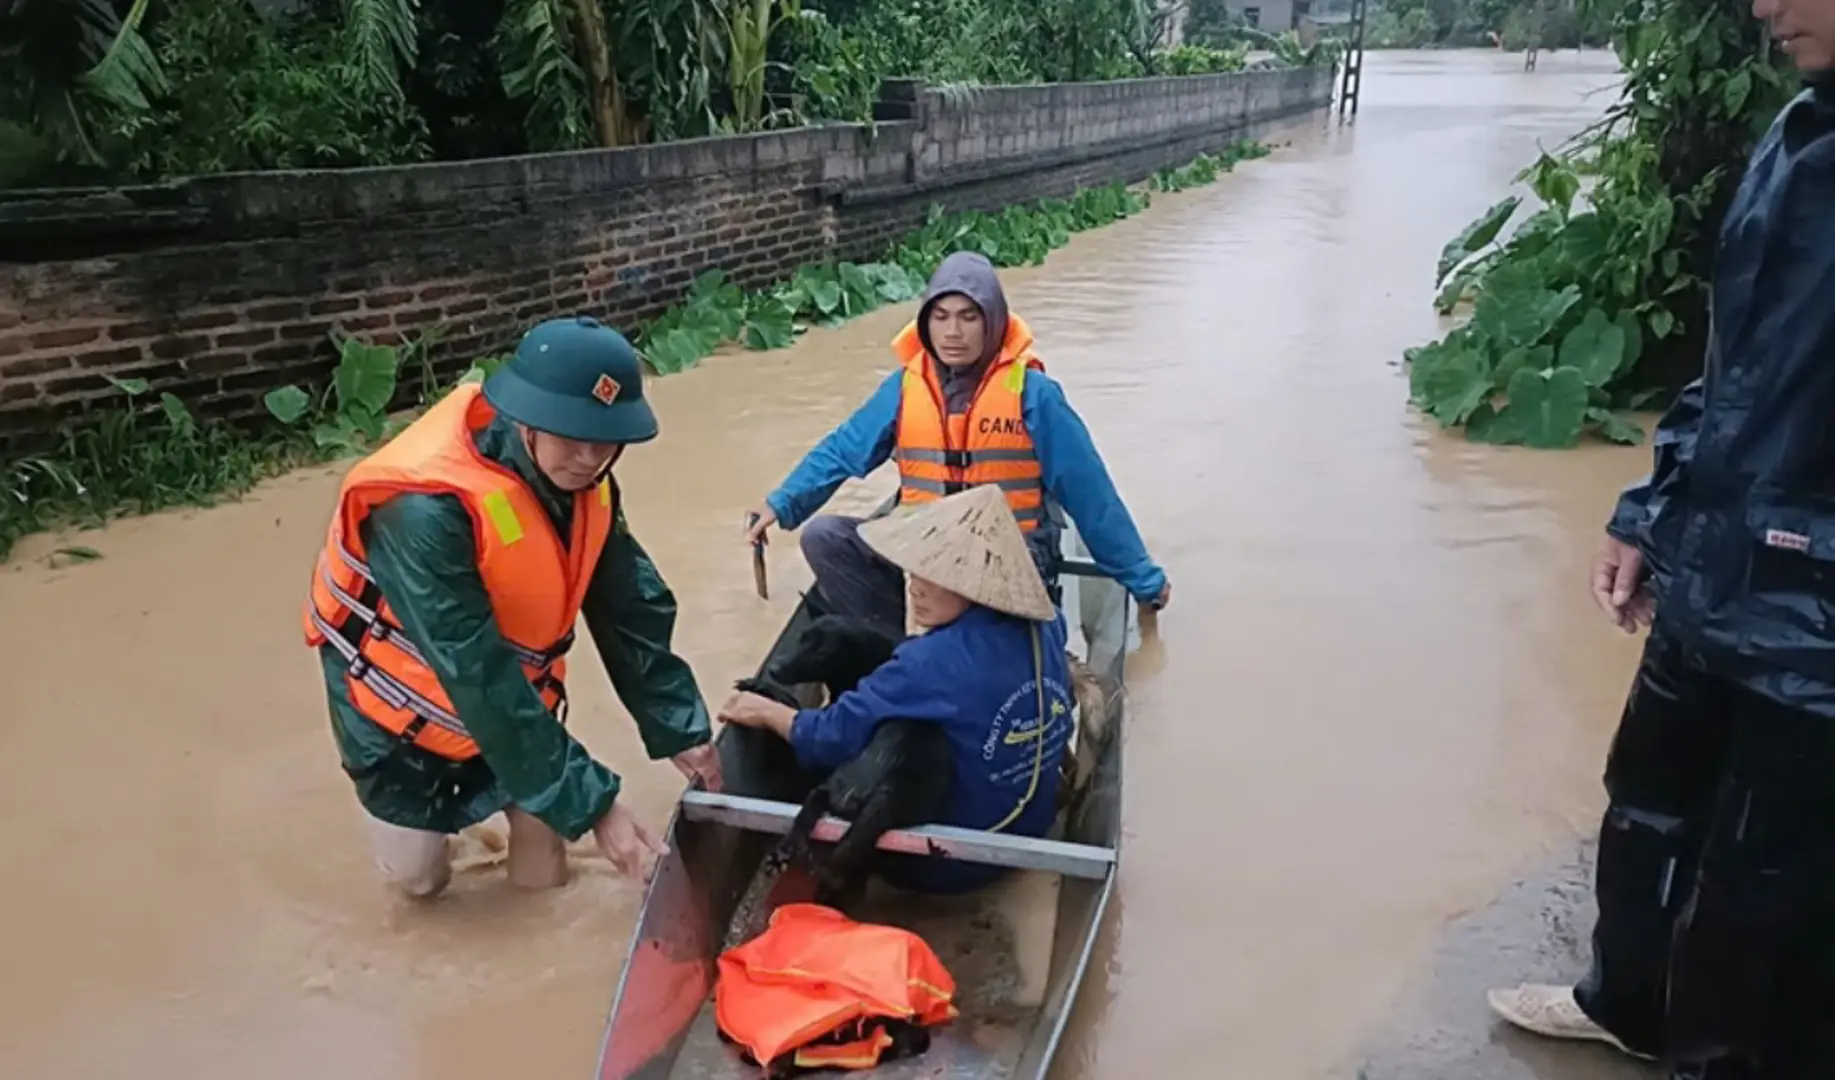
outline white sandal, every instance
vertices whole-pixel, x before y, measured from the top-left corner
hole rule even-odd
[[[1647,1061],[1656,1060],[1653,1056],[1633,1051],[1612,1034],[1592,1020],[1578,1005],[1572,987],[1535,984],[1523,984],[1511,989],[1493,989],[1487,993],[1488,1004],[1497,1015],[1514,1026],[1547,1037],[1566,1040],[1595,1041],[1607,1044],[1630,1056]]]

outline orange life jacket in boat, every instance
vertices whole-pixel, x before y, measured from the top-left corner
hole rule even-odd
[[[884,1027],[889,1020],[926,1028],[956,1018],[954,981],[931,949],[916,935],[899,928],[854,922],[831,908],[806,902],[779,906],[763,934],[720,955],[715,998],[716,1021],[722,1033],[745,1048],[756,1062],[767,1066],[788,1054],[799,1068],[873,1069],[893,1040]]]
[[[410,493],[455,495],[469,511],[476,537],[478,566],[500,632],[521,660],[523,670],[547,706],[560,715],[565,704],[565,660],[584,595],[616,516],[610,478],[575,496],[570,535],[564,545],[532,490],[512,470],[483,458],[472,440],[496,415],[474,383],[456,389],[345,475],[304,611],[306,642],[314,648],[329,644],[351,663],[345,682],[353,708],[388,731],[444,757],[462,761],[480,753],[441,686],[380,593],[367,564],[360,526],[369,513],[393,496]]]
[[[1021,410],[1027,369],[1045,371],[1032,349],[1033,336],[1022,318],[1010,316],[1001,349],[984,374],[966,413],[950,415],[934,363],[923,348],[915,320],[893,339],[892,350],[904,369],[894,456],[900,475],[900,504],[917,504],[986,483],[1000,486],[1023,531],[1036,529],[1045,516],[1042,470]]]

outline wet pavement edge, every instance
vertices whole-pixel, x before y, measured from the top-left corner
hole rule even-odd
[[[1587,943],[1594,917],[1591,883],[1594,844],[1590,842],[1509,887],[1489,906],[1454,921],[1423,972],[1398,997],[1399,1005],[1360,1052],[1334,1074],[1343,1080],[1656,1080],[1663,1071],[1631,1061],[1606,1046],[1566,1044],[1509,1029],[1492,1015],[1484,1001],[1487,989],[1526,981],[1569,982],[1583,974],[1587,964]]]

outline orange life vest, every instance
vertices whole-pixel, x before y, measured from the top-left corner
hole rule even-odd
[[[459,387],[383,446],[356,464],[344,477],[323,550],[318,557],[304,614],[306,642],[314,648],[329,644],[350,662],[346,683],[353,708],[388,731],[444,757],[463,761],[480,753],[438,681],[380,593],[367,564],[360,525],[370,512],[395,495],[413,493],[453,495],[469,510],[476,536],[478,566],[500,632],[519,657],[525,674],[552,712],[564,714],[566,660],[586,589],[615,519],[614,494],[609,478],[575,496],[571,533],[564,546],[533,491],[512,470],[483,458],[472,440],[495,416],[475,383]]]
[[[1023,531],[1033,531],[1044,518],[1044,493],[1041,467],[1021,410],[1026,370],[1045,370],[1032,350],[1033,336],[1022,318],[1010,316],[1000,352],[989,365],[966,413],[951,415],[933,362],[924,349],[914,320],[893,339],[892,350],[904,369],[894,455],[900,475],[900,503],[909,504],[932,501],[974,486],[993,483],[1001,488]]]
[[[954,980],[931,949],[913,933],[899,928],[854,922],[833,909],[805,902],[779,906],[763,934],[720,955],[715,998],[716,1021],[724,1035],[746,1048],[756,1062],[766,1066],[787,1054],[802,1068],[872,1069],[893,1041],[882,1025],[890,1019],[928,1028],[956,1018]]]

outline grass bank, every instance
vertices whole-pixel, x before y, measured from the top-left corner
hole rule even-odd
[[[68,526],[99,527],[113,518],[187,505],[204,506],[240,496],[262,480],[295,468],[363,453],[414,415],[389,412],[410,381],[422,407],[452,388],[435,377],[426,358],[439,337],[438,330],[397,346],[335,338],[340,360],[329,383],[321,388],[282,386],[265,396],[271,422],[248,428],[196,415],[180,399],[137,380],[112,380],[120,398],[67,420],[53,450],[0,461],[0,563],[25,536]],[[715,269],[702,273],[681,303],[635,333],[634,342],[657,375],[685,370],[729,342],[760,350],[785,347],[810,327],[838,325],[880,307],[916,298],[942,257],[959,250],[980,251],[998,266],[1037,265],[1075,233],[1108,225],[1147,208],[1151,191],[1177,191],[1210,183],[1242,161],[1267,155],[1268,147],[1247,139],[1223,151],[1159,173],[1134,188],[1117,183],[1080,191],[1069,199],[1040,201],[992,213],[945,213],[934,207],[926,222],[893,246],[880,262],[813,264],[768,289],[744,291]],[[458,382],[481,379],[506,357],[479,357]],[[69,560],[95,557],[88,548],[73,545],[58,552]]]

